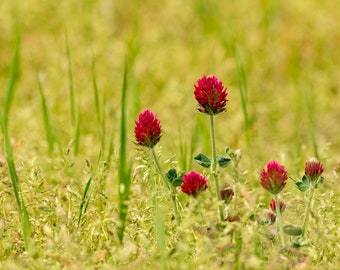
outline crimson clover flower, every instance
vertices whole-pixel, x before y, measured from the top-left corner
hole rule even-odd
[[[286,180],[288,179],[287,172],[284,166],[279,164],[277,161],[273,160],[274,161],[270,161],[267,165],[267,170],[263,169],[261,172],[261,183],[262,187],[270,192],[275,195],[276,194],[280,193],[283,188],[284,188],[286,184]]]
[[[234,197],[234,191],[230,188],[226,187],[228,188],[225,188],[221,190],[220,191],[221,199],[225,201],[226,204],[230,203],[230,200],[231,202],[233,195]]]
[[[158,143],[161,137],[161,131],[162,133],[160,121],[155,113],[147,109],[145,110],[139,114],[138,119],[135,123],[135,131],[134,129],[136,140],[138,145],[145,146],[152,148]]]
[[[212,115],[218,114],[226,110],[227,97],[228,93],[227,88],[224,87],[221,81],[220,81],[214,76],[209,75],[209,76],[204,75],[201,79],[198,80],[197,85],[194,86],[195,88],[194,92],[195,98],[199,104],[199,108],[198,109],[200,112]]]
[[[283,213],[286,207],[285,203],[283,201],[279,201],[279,208],[281,213]],[[273,212],[277,211],[276,210],[276,203],[274,199],[272,199],[270,203],[270,207]]]
[[[181,190],[185,193],[194,197],[195,197],[201,192],[207,189],[208,187],[206,183],[207,183],[207,178],[194,171],[187,172],[189,173],[184,174],[183,179],[181,186]]]
[[[318,160],[314,158],[310,158],[305,164],[305,174],[310,180],[311,181],[315,181],[320,177],[324,170],[322,165]]]

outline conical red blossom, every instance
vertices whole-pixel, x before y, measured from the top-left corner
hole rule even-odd
[[[226,110],[227,96],[228,95],[227,88],[224,87],[221,81],[220,81],[214,76],[208,76],[204,75],[201,79],[198,80],[197,85],[194,86],[195,88],[194,92],[195,98],[199,104],[199,108],[198,109],[200,112],[212,115],[220,113]]]
[[[308,160],[305,165],[305,174],[311,181],[315,181],[316,180],[320,177],[324,170],[322,165],[317,159],[313,158],[312,158]]]
[[[279,208],[281,213],[283,213],[286,207],[285,203],[283,201],[279,201]],[[270,203],[270,207],[273,212],[276,212],[276,203],[274,199],[272,199]]]
[[[145,110],[139,114],[138,119],[135,123],[135,135],[137,143],[138,144],[142,146],[146,146],[151,148],[155,146],[159,141],[161,137],[161,125],[159,119],[158,119],[156,114],[147,109]]]
[[[287,172],[284,167],[284,166],[279,164],[278,162],[273,160],[274,161],[270,161],[267,165],[267,170],[262,169],[261,174],[261,184],[263,188],[267,190],[273,194],[277,194],[281,192],[281,190],[285,187],[286,183],[287,178],[288,180]]]
[[[189,173],[184,174],[183,179],[181,186],[181,190],[185,193],[194,197],[195,197],[201,192],[207,189],[208,187],[206,183],[207,183],[207,179],[203,176],[193,171],[187,172]]]

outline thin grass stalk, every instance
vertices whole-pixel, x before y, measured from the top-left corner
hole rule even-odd
[[[199,125],[197,119],[196,120],[194,131],[192,134],[190,142],[191,142],[190,147],[190,153],[188,165],[188,170],[191,170],[192,166],[192,162],[194,159],[194,154],[196,149],[198,137],[199,131]]]
[[[239,85],[239,89],[241,100],[242,109],[244,120],[244,125],[246,137],[247,145],[249,148],[251,145],[251,137],[250,124],[247,107],[247,85],[246,76],[243,65],[238,54],[236,49],[234,45],[233,46],[233,51],[234,57],[236,64],[237,77]]]
[[[137,116],[140,111],[140,106],[141,108],[140,101],[140,92],[138,86],[138,82],[136,74],[134,67],[131,71],[132,86],[133,102],[133,114],[134,118]]]
[[[113,125],[109,141],[109,148],[106,160],[108,161],[106,162],[110,165],[113,153],[114,153],[114,144],[113,144],[115,132],[115,128]]]
[[[85,187],[83,194],[81,203],[79,209],[78,221],[77,226],[79,228],[83,214],[87,213],[86,212],[87,206],[84,210],[84,206],[85,204],[88,205],[90,198],[90,197],[86,200],[87,195],[91,185],[92,181],[93,180],[96,173],[96,171],[93,171],[93,172],[89,178]]]
[[[156,177],[157,176],[153,175],[150,180],[150,191],[152,199],[153,210],[155,227],[156,237],[157,246],[158,254],[160,259],[161,269],[165,270],[166,268],[167,270],[166,251],[166,239],[164,221],[162,213],[160,210],[159,202],[158,198],[158,194],[156,186]]]
[[[16,46],[13,59],[11,68],[10,77],[5,96],[4,109],[4,113],[3,118],[5,122],[6,126],[7,125],[8,117],[10,108],[13,98],[15,90],[15,85],[17,81],[19,65],[20,55],[20,48],[21,40],[20,36],[19,36],[16,42]]]
[[[179,162],[180,166],[183,171],[187,171],[187,145],[185,144],[183,139],[181,139],[185,136],[182,136],[181,128],[179,126],[179,152],[180,150]]]
[[[69,42],[67,32],[65,34],[65,43],[67,60],[68,74],[69,89],[70,107],[70,111],[71,123],[73,127],[76,123],[76,111],[74,93],[73,76],[72,65],[71,56]]]
[[[119,220],[120,222],[118,228],[118,237],[121,245],[123,243],[124,233],[127,214],[131,181],[131,165],[128,169],[127,150],[127,89],[127,62],[125,61],[123,80],[122,92],[121,109],[120,145],[119,164],[118,172],[119,178],[118,192],[119,196]]]
[[[276,206],[276,217],[278,222],[276,223],[278,224],[277,233],[279,234],[281,245],[282,248],[286,247],[285,236],[284,236],[282,220],[281,209],[280,211],[278,195],[276,194],[275,193],[274,198]]]
[[[81,101],[79,98],[79,102],[77,110],[77,116],[75,126],[74,144],[74,150],[75,156],[77,156],[79,151],[80,134],[81,132]]]
[[[210,115],[210,124],[211,142],[212,152],[212,156],[211,173],[214,179],[215,186],[216,190],[216,196],[218,201],[219,207],[220,220],[223,221],[225,220],[224,210],[222,205],[220,205],[221,199],[220,188],[218,176],[217,165],[217,158],[216,151],[215,136],[214,119],[214,115]]]
[[[318,147],[316,139],[315,130],[315,128],[313,116],[313,106],[311,98],[308,92],[306,90],[305,94],[305,98],[307,110],[308,117],[310,130],[310,133],[312,141],[314,153],[314,155],[318,160],[319,158]]]
[[[314,191],[315,189],[313,183],[310,187],[309,195],[307,204],[305,208],[304,216],[302,226],[302,235],[300,236],[304,237],[309,214],[311,210],[311,204],[313,199]]]
[[[105,131],[104,120],[105,114],[104,116],[105,110],[105,104],[104,104],[103,108],[103,112],[101,112],[101,109],[99,95],[95,70],[95,63],[93,60],[92,67],[92,80],[93,84],[94,96],[95,105],[97,122],[98,128],[98,132],[101,144],[101,152],[103,152],[105,147]],[[104,101],[105,102],[105,98]]]
[[[54,149],[54,141],[53,130],[51,121],[49,113],[45,96],[43,88],[40,77],[37,70],[37,77],[38,87],[41,99],[42,113],[43,113],[44,125],[46,134],[46,138],[48,145],[48,152],[50,157],[52,157]]]
[[[163,172],[160,165],[155,151],[154,148],[150,148],[151,153],[153,158],[158,172],[162,179],[166,185],[171,194],[170,195],[171,197],[174,210],[175,218],[178,226],[180,223],[180,216],[178,210],[177,203],[177,199],[176,190],[174,186],[169,184],[164,173]]]
[[[5,149],[7,157],[7,161],[14,193],[20,217],[22,223],[24,243],[26,252],[29,248],[30,236],[31,230],[31,226],[28,213],[25,205],[23,200],[20,195],[21,193],[19,184],[19,180],[17,175],[15,166],[14,161],[12,149],[5,120],[1,112],[0,113],[0,119],[3,133],[4,137]]]

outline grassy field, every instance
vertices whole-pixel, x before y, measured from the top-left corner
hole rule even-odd
[[[190,0],[152,1],[73,0],[65,1],[5,1],[0,1],[0,84],[1,124],[2,128],[0,150],[0,269],[338,269],[340,265],[340,190],[338,182],[340,177],[340,64],[340,1],[279,1],[275,0],[247,1]],[[282,223],[301,226],[307,194],[296,189],[293,182],[303,177],[305,161],[315,156],[324,166],[324,182],[315,192],[304,241],[305,246],[281,250],[275,228],[252,219],[256,215],[263,217],[272,197],[260,185],[260,173],[269,161],[274,159],[285,165],[290,177],[281,195],[286,204]],[[211,155],[208,117],[198,112],[193,92],[195,83],[205,74],[216,75],[228,89],[227,111],[215,117],[217,155],[225,154],[225,148],[242,150],[242,158],[237,166],[231,166],[220,172],[220,184],[235,187],[239,191],[229,205],[230,213],[239,217],[239,222],[220,222],[214,187],[209,171],[192,160],[200,152]],[[157,113],[162,125],[162,138],[155,148],[162,168],[166,173],[171,167],[183,172],[194,170],[208,177],[208,189],[197,201],[178,190],[180,225],[175,222],[169,193],[161,179],[157,177],[148,153],[135,144],[134,125],[139,113],[146,108]],[[288,244],[295,238],[285,235]]]

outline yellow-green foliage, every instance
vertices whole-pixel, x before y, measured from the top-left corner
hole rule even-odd
[[[165,171],[180,165],[209,176],[208,172],[187,159],[203,151],[210,156],[209,125],[207,117],[199,113],[193,96],[194,84],[204,74],[215,74],[229,90],[227,111],[215,117],[217,154],[223,154],[225,147],[243,150],[238,172],[227,170],[221,173],[221,184],[232,184],[235,173],[240,177],[240,196],[233,203],[241,215],[241,222],[229,224],[225,229],[219,227],[212,182],[202,197],[199,210],[195,201],[180,193],[182,222],[179,228],[171,217],[171,204],[165,195],[158,199],[165,218],[168,259],[165,263],[172,269],[230,269],[276,269],[280,267],[310,269],[335,269],[339,267],[340,255],[339,206],[340,139],[340,79],[340,1],[297,1],[293,0],[229,1],[212,0],[130,1],[96,0],[41,1],[3,0],[0,4],[0,103],[3,112],[18,37],[21,38],[18,76],[8,116],[7,126],[21,191],[31,222],[31,247],[26,253],[21,223],[9,174],[3,137],[0,146],[0,269],[155,269],[161,265],[157,256],[152,206],[148,185],[149,177],[134,143],[134,122],[140,110],[147,107],[158,114],[164,132],[156,150],[162,149],[160,159]],[[280,255],[278,246],[266,238],[264,230],[248,219],[251,213],[265,211],[270,200],[269,195],[259,186],[259,172],[269,160],[276,159],[285,165],[291,178],[298,179],[303,175],[304,162],[311,156],[317,156],[324,166],[324,184],[317,189],[306,235],[311,246]],[[133,161],[131,191],[123,245],[119,244],[118,178],[120,135],[121,96],[125,58],[127,63],[127,159]],[[283,194],[287,205],[283,223],[300,225],[304,207],[303,194],[294,188],[294,180],[289,180]],[[73,83],[75,122],[70,118],[70,77]],[[95,175],[87,190],[86,201],[82,201],[84,189],[91,175]],[[79,208],[82,203],[86,208],[78,228]],[[167,189],[159,182],[161,191]],[[243,105],[246,101],[246,119]],[[42,107],[42,96],[46,106]]]

